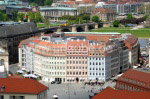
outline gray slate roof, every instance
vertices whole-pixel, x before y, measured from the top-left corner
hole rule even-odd
[[[0,38],[9,37],[17,35],[25,34],[36,31],[37,30],[36,26],[32,21],[31,23],[26,23],[13,25],[9,25],[7,26],[8,25],[4,26],[0,26]]]

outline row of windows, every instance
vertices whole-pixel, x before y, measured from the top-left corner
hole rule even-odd
[[[104,73],[90,73],[90,75],[102,76],[104,76]]]
[[[87,61],[67,61],[67,64],[87,64]]]
[[[75,72],[70,72],[72,71],[68,72],[67,73],[68,76],[69,74],[72,75],[87,75],[87,72],[77,72],[79,71]]]
[[[67,69],[87,69],[87,67],[81,66],[83,67],[79,66],[71,66],[69,67],[68,65]]]
[[[82,49],[86,50],[88,48],[84,47],[80,46],[81,47],[71,46],[70,45],[69,49],[75,49],[73,50],[78,49]]]
[[[46,69],[56,69],[54,70],[58,69],[56,70],[63,69],[64,71],[65,67],[59,66],[54,66],[56,67],[50,66],[44,66],[46,65],[42,66]]]
[[[137,85],[144,86],[146,85],[144,84],[146,83],[137,81],[130,79],[126,78],[122,78],[120,79],[126,82],[129,82]]]
[[[89,54],[86,52],[67,52],[67,54],[76,54],[74,55],[79,54],[83,54],[81,55],[85,54]]]
[[[103,56],[101,59],[101,57],[97,58],[93,57],[92,59],[91,57],[88,59],[93,60],[104,60]]]
[[[102,70],[103,72],[104,68],[90,68],[90,70]]]
[[[59,60],[63,59],[64,61],[65,57],[45,57],[46,59]]]
[[[90,53],[90,55],[102,55],[104,54],[98,53]]]
[[[125,90],[136,91],[142,91],[143,93],[144,90],[131,86],[126,85],[124,84],[120,84],[118,83],[116,84],[117,88]]]
[[[87,57],[67,57],[67,59],[87,59]]]
[[[50,72],[46,71],[45,73],[48,75],[65,75],[65,72]]]
[[[45,63],[50,64],[65,64],[65,62],[53,62],[45,61]]]
[[[104,62],[91,62],[88,64],[93,65],[104,65]]]

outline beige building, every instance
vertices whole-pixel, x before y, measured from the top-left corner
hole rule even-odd
[[[0,47],[0,72],[6,72],[4,71],[8,72],[9,71],[8,58],[9,57],[8,54],[9,56],[8,52],[4,49]]]
[[[116,14],[112,9],[104,8],[96,8],[92,11],[91,15],[94,16],[95,16],[95,15],[100,17],[98,18],[104,22],[108,21],[106,22],[113,21],[116,19]]]
[[[44,85],[40,83],[35,80],[24,78],[0,78],[0,99],[47,99],[47,90],[48,88]]]

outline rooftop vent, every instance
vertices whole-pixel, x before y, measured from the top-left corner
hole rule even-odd
[[[4,91],[5,87],[6,86],[1,86],[1,91]]]

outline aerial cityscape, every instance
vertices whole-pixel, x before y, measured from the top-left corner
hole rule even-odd
[[[149,49],[150,41],[150,0],[0,0],[0,99],[150,99],[150,47]]]

